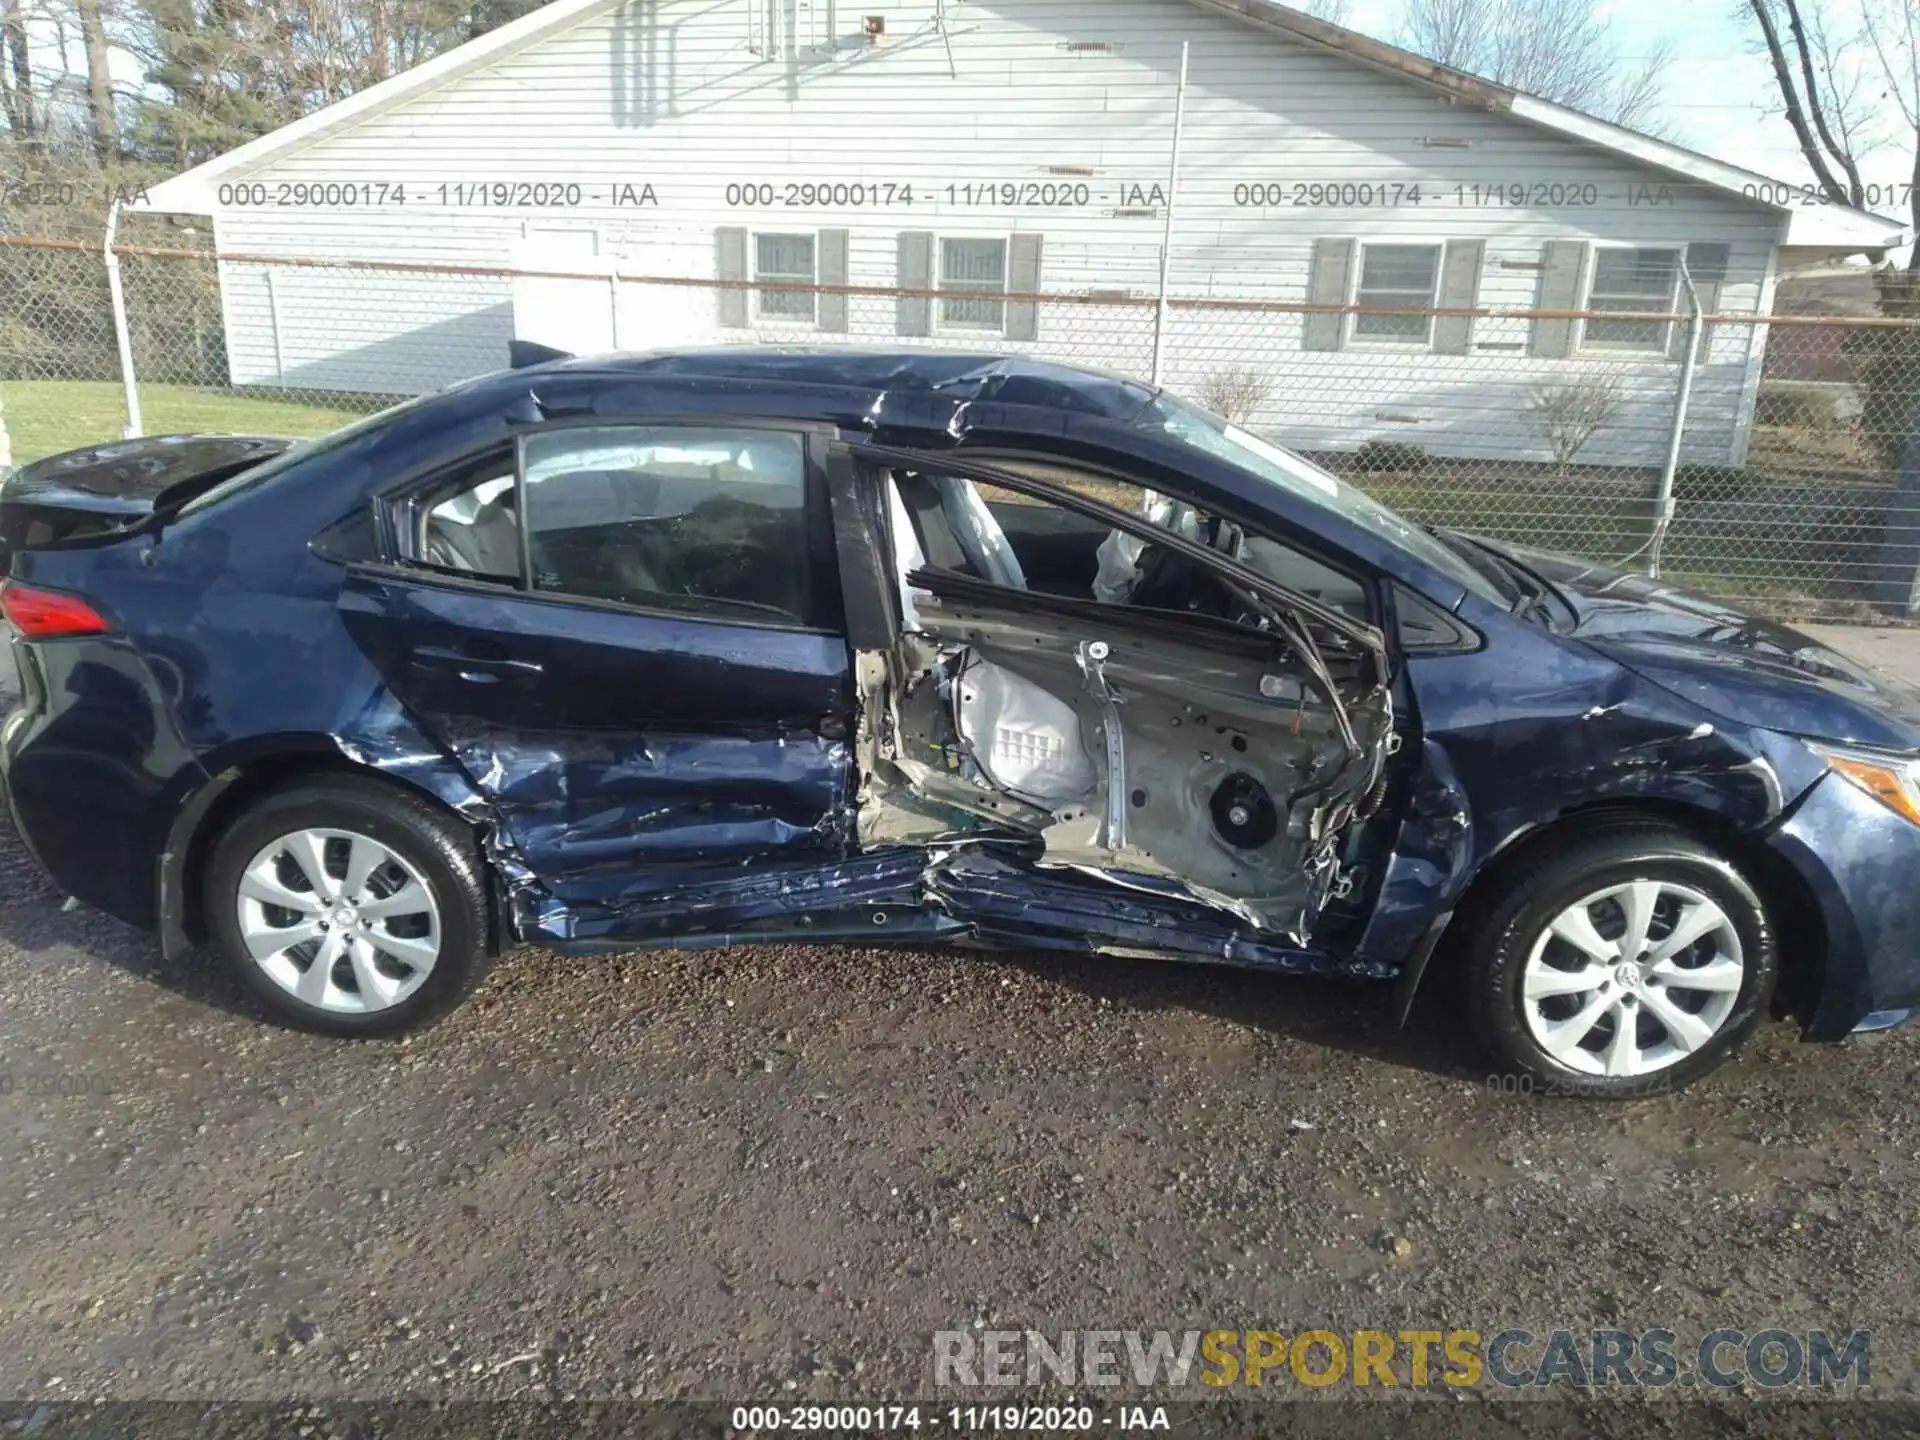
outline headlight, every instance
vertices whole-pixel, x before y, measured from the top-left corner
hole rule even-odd
[[[1898,757],[1809,743],[1809,748],[1833,770],[1915,825],[1920,825],[1920,759]]]

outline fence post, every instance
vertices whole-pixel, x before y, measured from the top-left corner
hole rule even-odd
[[[1663,547],[1674,517],[1676,503],[1674,489],[1697,366],[1699,343],[1703,327],[1703,309],[1683,252],[1679,262],[1679,270],[1689,306],[1688,329],[1668,448],[1657,495],[1655,524],[1648,548],[1648,575],[1659,579]]]
[[[126,423],[121,434],[123,439],[136,438],[143,434],[143,429],[121,273],[114,247],[121,201],[118,197],[110,203],[103,244],[103,257],[107,275],[126,413]]]
[[[275,381],[278,388],[286,389],[286,375],[282,335],[282,319],[276,281],[276,272],[269,267],[264,273],[269,303],[268,311],[275,371]]]
[[[1175,206],[1178,185],[1180,152],[1188,74],[1189,42],[1182,41],[1180,67],[1173,126],[1165,216],[1159,268],[1151,363],[1151,383],[1158,386],[1161,381],[1164,336],[1167,308],[1171,246],[1174,230]]]

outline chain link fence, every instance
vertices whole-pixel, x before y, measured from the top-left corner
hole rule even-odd
[[[1026,355],[1159,382],[1314,460],[1415,519],[1640,569],[1776,616],[1909,621],[1920,607],[1920,450],[1912,443],[1920,400],[1920,321],[1878,319],[1335,305],[1155,292],[1153,247],[1114,266],[1125,282],[1067,292],[741,283],[622,272],[618,265],[479,267],[384,261],[352,262],[116,245],[132,374],[121,368],[105,248],[85,243],[0,237],[0,417],[14,464],[128,434],[197,431],[315,435],[405,397],[503,367],[516,335],[587,351],[718,343],[921,346]],[[1578,326],[1583,342],[1553,347]]]

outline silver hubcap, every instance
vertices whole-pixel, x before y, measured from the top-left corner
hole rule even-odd
[[[1732,922],[1719,905],[1700,891],[1668,882],[1637,880],[1597,892],[1565,909],[1535,941],[1522,977],[1522,1006],[1531,1037],[1560,1065],[1581,1075],[1634,1076],[1666,1068],[1706,1045],[1727,1023],[1745,979],[1742,949]]]
[[[432,895],[420,873],[388,848],[364,835],[333,829],[305,829],[285,835],[262,848],[247,865],[237,891],[239,929],[253,961],[282,989],[310,1006],[335,1012],[362,1013],[386,1009],[407,1000],[429,976],[440,948],[440,917]]]

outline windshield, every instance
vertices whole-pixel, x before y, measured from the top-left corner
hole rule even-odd
[[[425,395],[411,398],[316,438],[305,441],[258,465],[246,469],[196,496],[179,508],[178,516],[191,515],[236,493],[267,481],[313,457],[330,452],[387,423],[402,413],[434,397]]]
[[[1143,413],[1137,424],[1159,430],[1180,443],[1197,448],[1303,500],[1368,529],[1405,550],[1425,564],[1488,601],[1505,606],[1510,598],[1482,571],[1423,528],[1307,460],[1184,401],[1163,392]]]

